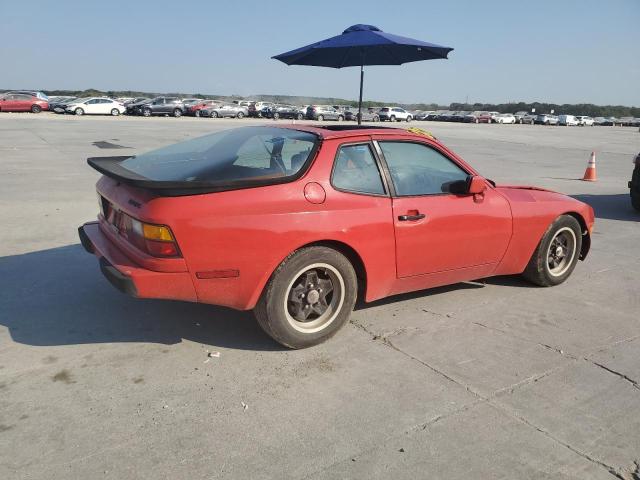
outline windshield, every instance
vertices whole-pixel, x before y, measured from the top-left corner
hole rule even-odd
[[[166,147],[124,160],[121,165],[123,168],[154,181],[180,182],[206,182],[218,184],[227,184],[231,182],[258,180],[285,179],[301,172],[318,140],[315,135],[307,132],[271,127],[245,127],[216,133]]]

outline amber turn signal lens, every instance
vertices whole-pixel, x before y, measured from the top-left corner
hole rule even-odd
[[[174,239],[169,228],[165,226],[153,225],[143,223],[143,234],[144,238],[148,240],[169,242],[173,242]]]

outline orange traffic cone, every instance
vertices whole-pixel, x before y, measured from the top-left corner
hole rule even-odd
[[[594,151],[592,151],[588,164],[587,168],[585,171],[584,176],[582,180],[587,181],[591,181],[593,182],[597,180],[596,171],[596,164],[595,160],[596,156]]]

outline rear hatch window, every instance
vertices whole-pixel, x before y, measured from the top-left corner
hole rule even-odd
[[[303,131],[273,127],[245,127],[216,133],[124,159],[120,157],[94,158],[89,159],[89,164],[105,175],[136,186],[153,190],[163,190],[166,195],[180,195],[237,189],[291,181],[302,176],[320,139],[314,134]]]

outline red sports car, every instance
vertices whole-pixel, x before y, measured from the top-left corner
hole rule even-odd
[[[540,188],[521,186],[496,186],[425,131],[336,125],[323,127],[293,125],[288,127],[246,127],[224,131],[131,157],[89,158],[88,163],[104,175],[97,183],[100,205],[98,220],[81,226],[78,233],[85,249],[99,258],[102,272],[115,287],[133,296],[210,303],[242,310],[253,309],[260,325],[273,339],[291,348],[309,347],[330,337],[347,321],[357,297],[370,301],[401,293],[497,275],[522,274],[536,285],[549,286],[565,282],[579,260],[587,256],[595,216],[591,207],[570,197]]]
[[[49,105],[47,101],[32,95],[25,93],[8,93],[0,96],[0,111],[11,112],[26,112],[39,113],[43,110],[49,110]]]

